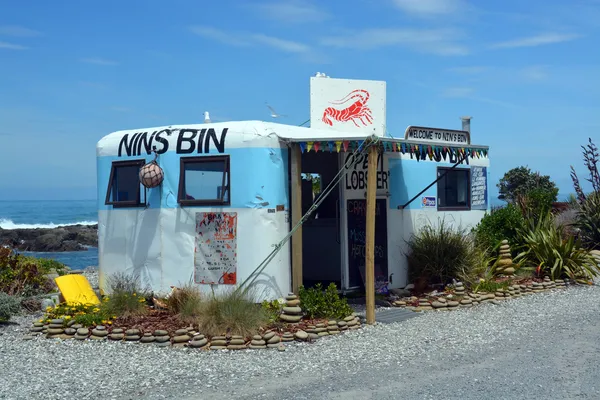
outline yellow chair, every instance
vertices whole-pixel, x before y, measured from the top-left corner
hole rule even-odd
[[[100,301],[86,277],[79,274],[68,274],[62,276],[56,277],[55,280],[60,292],[66,303],[70,305],[81,304],[100,304]]]

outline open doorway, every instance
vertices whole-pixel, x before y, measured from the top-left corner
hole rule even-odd
[[[303,262],[303,286],[311,287],[320,282],[324,287],[333,282],[340,288],[342,272],[340,222],[340,195],[339,184],[327,196],[313,214],[304,222],[302,232],[303,248],[302,252]],[[321,152],[302,153],[302,213],[305,214],[314,203],[320,200],[324,190],[332,182],[339,171],[337,153]]]

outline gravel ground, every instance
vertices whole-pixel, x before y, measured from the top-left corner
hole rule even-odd
[[[32,318],[24,316],[15,320],[23,325],[9,325],[0,329],[0,399],[59,399],[68,398],[137,399],[311,399],[315,398],[328,399],[452,399],[537,399],[600,398],[600,320],[600,286],[568,288],[507,301],[499,305],[487,304],[451,312],[430,312],[400,323],[374,326],[332,337],[324,338],[312,344],[296,343],[288,346],[286,351],[200,352],[187,349],[160,349],[151,345],[50,340],[40,338],[30,341],[21,340]]]

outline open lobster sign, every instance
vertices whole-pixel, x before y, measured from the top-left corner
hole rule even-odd
[[[311,128],[327,129],[344,132],[361,132],[367,136],[371,135],[384,136],[386,125],[386,81],[380,81],[336,79],[320,77],[311,77],[310,84],[310,90]]]

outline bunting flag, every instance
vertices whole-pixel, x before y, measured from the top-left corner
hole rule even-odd
[[[391,152],[405,154],[409,154],[411,158],[416,157],[418,161],[427,158],[430,160],[436,159],[437,160],[443,159],[445,161],[450,157],[488,158],[489,149],[481,148],[459,147],[431,145],[425,143],[421,144],[407,143],[402,142],[380,141],[380,147],[385,152]],[[302,153],[313,150],[316,152],[322,151],[337,152],[352,152],[357,150],[362,151],[365,143],[364,140],[345,140],[341,141],[314,141],[298,142]]]

